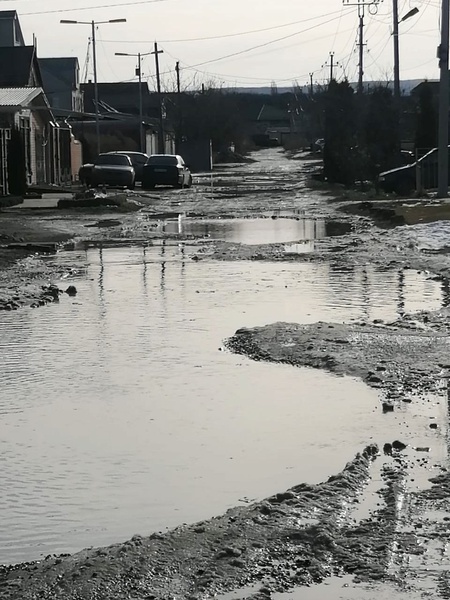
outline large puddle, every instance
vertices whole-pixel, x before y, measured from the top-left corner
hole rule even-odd
[[[86,275],[75,282],[79,295],[36,310],[27,309],[0,315],[2,366],[0,374],[0,562],[16,562],[93,545],[102,545],[218,514],[229,507],[277,492],[303,481],[318,482],[338,471],[370,440],[382,444],[397,438],[400,415],[383,416],[376,393],[360,382],[314,370],[254,362],[222,350],[222,340],[239,328],[283,320],[305,323],[319,320],[340,321],[396,317],[400,312],[438,308],[445,298],[440,284],[412,271],[380,272],[368,267],[343,272],[327,264],[286,264],[190,261],[185,245],[146,248],[90,249],[82,253],[61,253],[50,260],[86,263]]]
[[[269,244],[322,239],[329,236],[343,235],[351,232],[353,226],[349,223],[307,218],[292,214],[288,217],[276,210],[271,217],[265,218],[206,219],[198,220],[186,218],[181,215],[177,220],[164,220],[159,222],[157,230],[164,233],[204,238],[218,239],[229,242],[253,245],[260,244]]]

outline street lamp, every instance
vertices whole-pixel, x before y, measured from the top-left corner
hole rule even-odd
[[[99,117],[98,92],[97,72],[96,47],[95,26],[100,24],[111,23],[119,23],[126,22],[126,18],[122,18],[118,19],[113,19],[102,21],[87,21],[67,20],[63,19],[59,21],[62,24],[84,24],[91,25],[92,34],[93,56],[94,85],[95,109],[96,131],[97,154],[100,154],[100,140]]]
[[[398,0],[393,0],[393,29],[394,51],[394,98],[398,104],[400,100],[400,78],[399,55],[399,23],[404,21],[415,15],[420,11],[416,6],[407,13],[399,20],[398,15]]]
[[[116,52],[115,55],[118,56],[132,56],[137,57],[138,61],[138,65],[136,69],[136,74],[138,75],[139,85],[139,102],[140,136],[140,151],[145,153],[146,149],[145,146],[143,122],[143,109],[142,86],[142,76],[141,63],[142,57],[149,55],[152,52],[144,53],[130,53]]]

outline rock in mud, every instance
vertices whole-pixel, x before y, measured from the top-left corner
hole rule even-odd
[[[70,296],[74,296],[77,295],[77,288],[73,285],[71,285],[66,288],[65,293]]]

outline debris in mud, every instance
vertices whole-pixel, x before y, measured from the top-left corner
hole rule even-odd
[[[91,224],[87,224],[84,226],[88,228],[99,227],[111,227],[118,226],[122,224],[120,220],[114,219],[103,219]]]
[[[86,190],[88,191],[79,194],[80,198],[76,193],[73,199],[69,199],[65,198],[58,200],[57,206],[59,209],[72,208],[111,207],[124,207],[128,205],[138,210],[138,206],[128,202],[126,193],[118,193],[111,195],[97,194],[91,190]]]

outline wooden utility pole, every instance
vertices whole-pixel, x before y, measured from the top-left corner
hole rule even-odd
[[[438,144],[438,188],[437,197],[442,198],[447,197],[448,193],[448,142],[449,136],[448,132],[449,118],[448,112],[449,110],[449,26],[450,15],[449,6],[449,0],[442,0],[441,27],[441,41],[438,49],[438,53],[440,73],[439,100],[439,121]]]
[[[158,151],[161,155],[165,153],[165,138],[164,125],[163,112],[161,90],[160,74],[159,63],[159,54],[163,53],[163,50],[158,50],[157,41],[154,44],[154,51],[150,53],[155,55],[155,62],[156,74],[157,86],[158,104],[159,120],[158,143]]]
[[[310,95],[312,98],[313,94],[313,77],[314,73],[309,73],[310,81]]]

